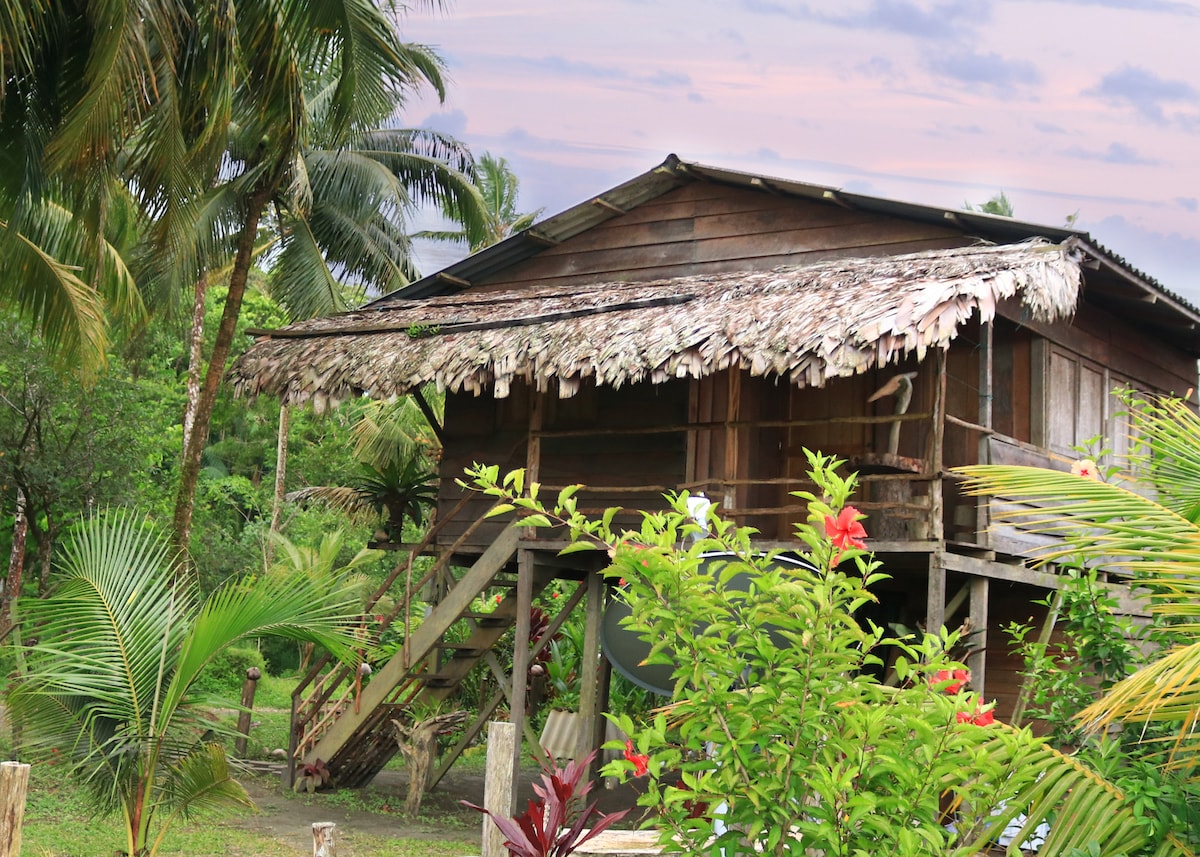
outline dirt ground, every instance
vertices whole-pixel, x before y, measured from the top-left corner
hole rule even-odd
[[[238,777],[259,809],[254,814],[222,822],[227,825],[252,830],[273,838],[297,854],[312,853],[312,823],[329,821],[338,824],[336,836],[340,841],[359,833],[373,836],[439,840],[456,840],[479,843],[483,816],[460,805],[460,800],[483,804],[484,777],[482,770],[451,770],[435,789],[425,795],[418,819],[408,819],[400,812],[407,790],[407,772],[383,770],[368,787],[353,793],[323,792],[313,795],[296,795],[283,790],[278,768]],[[633,807],[622,826],[633,827],[641,811],[636,805],[636,791],[628,785],[609,790],[599,786],[590,794],[604,813]],[[531,782],[540,774],[536,766],[523,770],[519,801],[523,808],[532,795]],[[477,845],[466,853],[479,854]]]

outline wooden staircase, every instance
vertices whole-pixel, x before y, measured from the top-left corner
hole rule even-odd
[[[410,604],[431,581],[443,586],[446,592],[420,624],[408,634],[393,657],[369,675],[326,659],[313,665],[294,693],[288,781],[294,781],[297,765],[324,763],[338,786],[357,787],[367,784],[399,750],[391,721],[411,706],[444,701],[515,623],[517,614],[516,561],[519,528],[509,525],[462,576],[455,577],[448,564],[456,546],[448,550],[417,581],[412,580],[414,561],[433,540],[443,520],[414,548],[408,560],[399,565],[369,601],[367,612],[394,586],[402,573],[407,571],[403,594],[379,625],[380,632],[399,616],[407,618]],[[496,586],[502,588],[494,610],[486,613],[470,609],[479,597]],[[540,575],[533,582],[535,597],[550,580]],[[477,520],[460,539],[461,544],[479,524]],[[454,628],[459,642],[448,641],[447,632]]]

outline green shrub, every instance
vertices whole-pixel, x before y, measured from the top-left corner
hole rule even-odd
[[[196,688],[202,692],[240,699],[241,691],[249,669],[256,668],[263,674],[267,673],[266,662],[261,652],[254,648],[244,647],[231,647],[220,652],[204,670],[196,682]]]

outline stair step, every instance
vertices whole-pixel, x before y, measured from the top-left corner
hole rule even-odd
[[[446,676],[435,673],[431,674],[429,673],[419,672],[417,673],[408,673],[405,677],[410,680],[419,680],[427,687],[448,687],[453,685],[454,680]]]
[[[474,620],[481,625],[493,625],[510,624],[513,620],[514,616],[489,612],[486,613],[469,611],[461,614],[461,618]]]
[[[469,644],[465,642],[441,642],[437,644],[436,648],[443,650],[450,650],[458,652],[470,652],[482,654],[486,649],[479,646]]]

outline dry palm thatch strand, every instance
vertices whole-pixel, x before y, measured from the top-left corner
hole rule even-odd
[[[776,376],[798,386],[821,386],[831,378],[848,376],[947,346],[972,315],[990,321],[1000,301],[1017,298],[1031,317],[1048,323],[1073,314],[1080,290],[1080,266],[1071,245],[1036,240],[1012,245],[958,248],[887,257],[843,259],[777,270],[696,275],[636,283],[604,283],[463,293],[413,302],[395,301],[376,308],[301,323],[265,336],[231,370],[231,379],[241,395],[278,395],[286,404],[310,403],[319,411],[352,397],[392,398],[429,382],[442,389],[506,397],[518,379],[567,399],[586,381],[609,386],[710,375],[735,366],[758,376]]]

